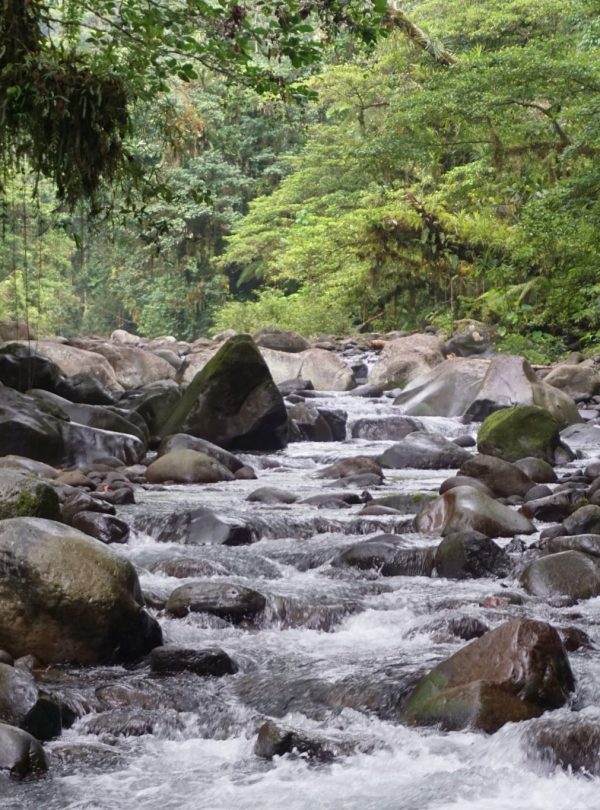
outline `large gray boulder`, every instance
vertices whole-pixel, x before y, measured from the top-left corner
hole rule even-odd
[[[544,377],[544,382],[561,390],[570,396],[581,394],[595,395],[600,392],[600,373],[591,359],[578,364],[563,363],[556,366]]]
[[[472,358],[447,360],[421,377],[414,379],[394,401],[409,415],[432,415],[454,417],[463,417],[468,421],[481,421],[496,410],[517,405],[534,405],[546,410],[563,426],[581,421],[575,403],[567,394],[539,379],[526,360],[516,356],[500,355],[490,360]]]
[[[99,343],[94,346],[94,351],[105,358],[113,369],[118,383],[126,390],[140,388],[163,380],[174,379],[176,375],[176,369],[166,360],[150,351],[140,348],[130,346],[105,343]]]
[[[514,495],[524,496],[534,485],[534,481],[516,465],[497,457],[484,454],[478,454],[465,460],[460,469],[460,475],[472,477],[484,483],[491,491],[495,495],[499,497],[508,497]]]
[[[52,521],[32,518],[17,518],[0,521],[0,558],[4,562],[0,569],[0,646],[15,657],[32,654],[43,663],[70,662],[84,665],[138,659],[161,642],[161,632],[157,623],[144,611],[138,579],[132,564],[99,542],[74,529]]]
[[[444,536],[467,530],[479,532],[489,537],[512,537],[519,534],[530,534],[535,531],[533,524],[525,517],[506,506],[497,502],[479,490],[468,486],[461,486],[449,490],[425,507],[415,518],[415,529],[420,532],[440,534]]]
[[[431,368],[443,362],[443,343],[438,337],[428,334],[415,334],[404,337],[397,338],[386,343],[377,362],[372,368],[368,376],[368,382],[375,384],[385,389],[404,386],[408,382],[428,372]]]
[[[253,619],[264,610],[266,603],[265,596],[251,589],[231,583],[206,580],[197,580],[181,586],[175,589],[170,596],[166,608],[167,612],[176,617],[182,617],[191,612],[199,612],[212,614],[236,624]]]
[[[277,384],[295,379],[311,380],[315,390],[327,390],[346,391],[355,388],[356,382],[351,368],[337,355],[322,348],[313,348],[297,353],[284,352],[266,348],[261,348],[261,353],[274,379]]]
[[[556,630],[547,623],[526,619],[513,619],[486,633],[443,661],[418,683],[404,707],[404,720],[412,725],[440,725],[447,730],[456,730],[468,727],[492,733],[507,722],[524,720],[539,716],[545,711],[558,708],[565,704],[574,688],[574,679],[564,647]]]
[[[94,375],[107,389],[115,391],[122,391],[123,387],[119,383],[111,365],[101,354],[72,346],[65,343],[53,340],[40,340],[32,344],[32,348],[41,355],[48,358],[54,362],[64,374],[68,377],[82,373],[88,373]]]
[[[389,448],[377,459],[383,468],[445,469],[459,467],[470,455],[468,451],[440,435],[432,434],[422,431],[416,431],[409,434],[403,439]]]
[[[288,423],[286,410],[281,396],[257,347],[248,335],[239,335],[227,341],[192,382],[169,418],[158,431],[161,436],[182,432],[206,439],[227,449],[262,450],[276,450],[286,446]]]
[[[215,459],[221,464],[234,473],[245,465],[233,454],[206,440],[190,436],[182,433],[178,433],[167,437],[161,441],[158,450],[158,456],[160,457],[177,450],[194,450],[205,454]]]
[[[19,455],[60,467],[63,460],[64,452],[63,421],[40,409],[33,399],[0,384],[0,455]]]
[[[283,330],[272,327],[263,329],[253,335],[256,344],[261,347],[283,352],[294,353],[303,352],[311,347],[308,340],[296,332]]]

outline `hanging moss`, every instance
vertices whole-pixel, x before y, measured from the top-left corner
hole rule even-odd
[[[117,75],[92,69],[86,62],[84,56],[58,50],[40,33],[44,24],[42,5],[34,0],[0,0],[0,41],[8,43],[0,57],[0,159],[5,167],[27,165],[36,173],[54,181],[60,197],[71,204],[82,198],[93,198],[102,179],[112,180],[123,160],[123,142],[128,126],[128,94],[124,81]]]

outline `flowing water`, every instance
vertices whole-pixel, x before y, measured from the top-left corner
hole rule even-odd
[[[303,497],[341,489],[314,474],[323,466],[343,457],[377,454],[393,442],[350,440],[341,443],[298,443],[275,455],[243,457],[257,469],[258,480],[137,492],[137,505],[123,508],[123,516],[147,527],[134,533],[127,547],[119,548],[138,568],[143,589],[159,602],[187,580],[150,572],[157,562],[179,556],[216,562],[229,572],[215,577],[252,587],[267,596],[267,608],[258,626],[242,628],[197,613],[176,620],[155,609],[167,642],[197,648],[220,646],[239,664],[238,674],[217,679],[185,674],[157,678],[146,668],[51,669],[45,676],[46,687],[64,695],[83,716],[61,738],[46,745],[52,763],[48,777],[31,783],[0,783],[0,807],[6,810],[319,810],[593,810],[600,807],[599,780],[558,770],[535,757],[527,740],[527,724],[509,724],[494,735],[407,728],[398,722],[400,703],[419,675],[466,643],[451,632],[448,622],[467,615],[493,627],[510,617],[524,615],[585,629],[593,640],[599,640],[600,598],[567,610],[532,601],[500,608],[482,607],[484,597],[519,588],[516,582],[485,580],[457,581],[420,577],[385,577],[330,566],[333,555],[356,541],[385,532],[404,533],[407,545],[433,546],[438,540],[410,533],[412,515],[359,517],[360,505],[340,510],[299,504],[270,506],[245,500],[257,486],[275,486]],[[260,540],[240,547],[183,545],[178,535],[158,543],[154,538],[169,517],[200,505],[253,528]],[[253,752],[258,727],[268,718],[328,740],[341,752],[334,762],[318,765],[299,755],[260,760]],[[593,650],[569,655],[578,683],[573,707],[597,719],[600,702],[600,655]],[[456,471],[389,470],[384,486],[370,489],[371,494],[435,492],[443,479]],[[361,417],[389,418],[397,413],[389,399],[367,400],[343,394],[317,399],[319,405],[347,410],[350,424]],[[466,427],[453,419],[423,419],[427,429],[450,437],[465,433]],[[568,717],[570,707],[554,715]]]

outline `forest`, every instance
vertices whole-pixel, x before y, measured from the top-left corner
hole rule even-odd
[[[258,3],[246,9],[228,2],[194,3],[202,22],[180,15],[187,3],[157,4],[136,0],[114,26],[116,2],[24,2],[22,36],[5,27],[16,18],[6,14],[2,40],[13,43],[0,56],[0,319],[26,318],[38,335],[107,334],[120,326],[147,336],[170,334],[190,340],[231,327],[249,332],[272,324],[311,336],[452,326],[452,322],[470,317],[495,326],[499,348],[543,363],[573,349],[598,352],[600,193],[600,20],[595,0],[414,1],[394,10],[378,3]]]

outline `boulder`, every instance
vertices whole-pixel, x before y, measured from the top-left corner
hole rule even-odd
[[[600,723],[597,718],[589,718],[577,711],[567,715],[562,713],[556,717],[542,718],[526,725],[523,733],[522,742],[528,760],[542,764],[554,771],[557,766],[570,773],[582,773],[587,777],[600,775]]]
[[[321,478],[344,479],[359,474],[371,474],[383,479],[383,472],[380,464],[375,459],[359,456],[339,461],[328,466],[318,472],[316,477]]]
[[[171,594],[166,605],[166,609],[169,614],[176,617],[183,617],[192,612],[207,613],[219,617],[236,624],[255,619],[264,609],[266,605],[265,596],[251,589],[225,582],[217,582],[210,580],[198,580],[178,587]]]
[[[445,355],[456,355],[460,357],[467,357],[482,354],[490,349],[492,341],[490,331],[484,324],[476,322],[461,323],[460,327],[450,339],[445,342],[443,349]]]
[[[22,340],[27,341],[36,339],[35,335],[29,324],[25,321],[21,319],[16,319],[12,320],[0,320],[0,341]]]
[[[557,365],[544,377],[544,382],[561,390],[572,397],[583,394],[594,395],[600,392],[600,374],[592,361],[585,361],[576,365],[564,363]]]
[[[284,490],[272,487],[262,487],[248,494],[246,500],[250,502],[255,502],[269,504],[292,504],[298,500],[298,496],[288,490]]]
[[[27,345],[12,343],[0,349],[0,383],[24,393],[31,388],[39,388],[55,392],[63,379],[61,372],[57,365],[47,358],[30,349]]]
[[[71,422],[64,422],[60,425],[64,444],[62,455],[60,459],[60,466],[69,467],[82,467],[102,459],[111,458],[116,459],[117,463],[126,466],[138,463],[145,454],[146,448],[144,442],[131,434],[98,429]]]
[[[491,497],[494,497],[490,488],[481,480],[468,476],[460,474],[444,480],[440,486],[438,491],[440,495],[443,494],[449,490],[462,486],[468,486],[479,490]]]
[[[204,649],[186,648],[173,645],[166,645],[154,648],[150,655],[150,665],[151,671],[157,674],[173,674],[183,672],[191,672],[197,675],[218,677],[230,674],[235,674],[239,668],[226,652],[219,648]]]
[[[294,423],[299,433],[299,440],[318,442],[329,442],[333,441],[333,435],[329,425],[317,408],[303,402],[295,404],[288,409],[288,416]]]
[[[543,538],[535,545],[546,553],[552,554],[570,550],[579,551],[593,557],[600,557],[600,534],[582,534],[580,535],[560,535]]]
[[[394,403],[402,408],[403,413],[413,416],[430,416],[463,417],[477,395],[489,367],[489,361],[480,359],[467,359],[465,360],[446,360],[425,373],[415,378],[405,386],[401,394],[395,398]]]
[[[27,516],[60,520],[59,500],[53,488],[45,482],[35,477],[7,469],[0,469],[0,520],[17,517]]]
[[[88,664],[134,660],[162,642],[160,627],[143,609],[138,579],[132,564],[97,541],[72,528],[47,520],[31,518],[16,518],[0,521],[0,556],[4,563],[0,570],[0,646],[15,657],[33,653],[42,663],[66,662]]]
[[[0,469],[8,469],[27,474],[31,474],[40,478],[44,478],[48,480],[52,480],[57,478],[59,474],[55,468],[47,464],[32,459],[17,455],[0,456]]]
[[[34,343],[33,347],[39,354],[52,360],[59,368],[63,374],[69,377],[83,373],[91,374],[105,387],[112,391],[122,391],[123,388],[118,381],[111,365],[102,355],[94,351],[90,351],[53,340],[41,340]]]
[[[546,461],[542,459],[534,457],[526,457],[515,461],[514,466],[521,470],[526,475],[536,484],[546,484],[557,482],[557,477],[552,466]]]
[[[40,409],[33,399],[0,384],[0,455],[4,456],[13,454],[23,456],[55,466],[62,466],[64,454],[63,421]]]
[[[527,592],[540,598],[567,597],[572,600],[586,599],[600,595],[600,560],[578,551],[564,551],[534,560],[523,572],[521,578],[521,583]]]
[[[444,538],[435,551],[435,568],[439,576],[452,579],[460,579],[485,577],[506,576],[511,569],[511,561],[507,554],[495,543],[488,537],[475,531],[464,531],[448,535]]]
[[[187,435],[187,434],[180,433],[169,436],[162,440],[158,448],[158,456],[161,457],[176,450],[186,449],[196,451],[204,454],[214,459],[233,473],[235,473],[245,465],[233,454],[206,440]]]
[[[82,510],[76,513],[72,518],[71,525],[83,533],[95,538],[104,544],[119,543],[126,543],[129,537],[129,527],[126,522],[114,516],[91,511]]]
[[[25,731],[0,722],[0,771],[6,771],[14,778],[23,778],[42,775],[48,770],[48,763],[42,746],[35,738]]]
[[[379,386],[384,389],[403,387],[406,383],[427,372],[433,367],[443,362],[442,341],[434,335],[426,334],[416,334],[398,338],[386,342],[378,360],[372,368],[368,376],[368,382]]]
[[[563,520],[574,511],[574,507],[570,499],[566,493],[559,493],[561,492],[534,499],[527,499],[526,503],[521,507],[520,512],[530,519],[535,519],[544,522],[551,522]]]
[[[177,372],[170,363],[152,352],[126,345],[112,345],[108,343],[98,343],[93,350],[107,359],[113,369],[118,383],[124,390],[137,389],[163,380],[174,379]]]
[[[332,561],[332,565],[336,567],[348,566],[362,570],[373,570],[384,576],[431,576],[434,562],[434,548],[416,548],[408,544],[400,535],[381,535],[355,544],[340,552]]]
[[[163,483],[168,481],[178,483],[214,483],[233,480],[234,476],[232,472],[217,461],[204,453],[186,449],[179,449],[168,452],[149,465],[146,474],[149,483]]]
[[[311,347],[307,339],[295,332],[283,330],[275,328],[265,328],[254,334],[253,337],[258,346],[282,352],[295,353],[303,352]]]
[[[547,623],[526,619],[513,619],[486,633],[443,661],[419,682],[405,704],[403,714],[405,722],[414,725],[439,725],[446,730],[456,730],[468,727],[492,733],[508,722],[533,718],[564,705],[574,688],[574,678],[563,646],[557,631]]]
[[[384,417],[363,417],[353,422],[350,428],[350,434],[352,438],[366,439],[374,441],[385,440],[402,440],[409,434],[422,429],[422,424],[416,420],[402,416],[386,416]]]
[[[536,406],[515,406],[497,410],[486,418],[479,430],[477,440],[477,447],[480,453],[501,458],[507,461],[513,462],[527,456],[531,456],[553,462],[560,439],[560,425],[548,412]]]
[[[444,469],[458,467],[470,456],[469,452],[442,436],[421,431],[417,431],[409,434],[403,439],[386,450],[378,459],[382,467],[387,468]]]
[[[562,430],[560,435],[561,443],[565,445],[580,458],[589,458],[596,459],[600,454],[600,425],[588,424],[573,424]]]
[[[534,485],[533,481],[517,466],[492,455],[480,454],[469,458],[460,466],[460,474],[472,477],[482,482],[498,497],[508,497],[514,495],[524,496]]]
[[[415,519],[415,529],[420,532],[440,534],[444,537],[451,534],[468,530],[479,532],[489,537],[512,537],[518,534],[529,534],[535,531],[533,524],[522,515],[490,498],[482,492],[470,487],[457,487],[446,492],[430,504],[425,506]]]
[[[139,336],[122,329],[115,329],[110,336],[110,340],[115,343],[126,345],[135,346],[141,344],[141,339]]]
[[[228,340],[191,383],[170,417],[159,430],[161,437],[180,432],[203,438],[228,449],[234,448],[248,450],[277,450],[285,446],[287,441],[287,415],[282,398],[256,346],[249,336],[241,335]]]
[[[339,751],[339,747],[326,740],[308,734],[302,731],[281,727],[269,719],[260,727],[254,749],[255,756],[265,759],[271,759],[276,756],[282,756],[288,754],[296,754],[304,757],[311,761],[330,762],[334,760]]]
[[[346,391],[355,387],[356,383],[353,372],[345,362],[337,355],[329,351],[318,348],[313,348],[294,354],[261,347],[261,353],[277,385],[295,379],[309,380],[315,390],[329,390]]]
[[[563,533],[566,535],[593,534],[600,534],[600,506],[594,505],[587,505],[579,508],[570,514],[563,522]]]
[[[554,387],[540,381],[527,361],[523,357],[504,355],[499,355],[492,360],[478,393],[464,415],[466,419],[481,421],[495,411],[514,406],[536,406],[548,412],[561,427],[581,421],[577,408],[571,397]]]
[[[151,435],[156,436],[160,428],[169,418],[173,411],[180,402],[182,395],[181,389],[176,385],[170,382],[157,383],[140,390],[129,391],[119,401],[120,407],[139,415],[145,422]]]

